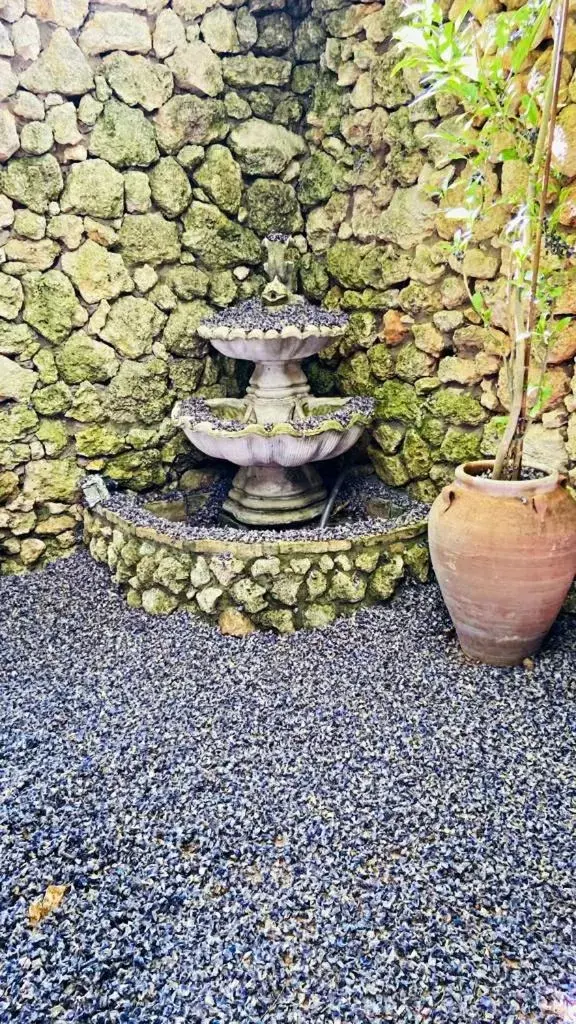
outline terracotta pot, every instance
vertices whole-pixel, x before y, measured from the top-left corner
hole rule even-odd
[[[454,482],[443,489],[432,506],[429,523],[429,538],[432,563],[446,604],[465,655],[492,665],[514,665],[538,650],[558,614],[576,572],[576,504],[556,471],[540,479],[528,481],[497,481],[481,475],[492,470],[492,462],[473,462],[457,467]]]

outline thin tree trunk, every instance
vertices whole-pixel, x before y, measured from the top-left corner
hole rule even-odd
[[[547,85],[542,111],[540,128],[529,175],[526,213],[522,246],[524,257],[531,260],[531,282],[527,310],[524,314],[522,298],[523,286],[522,280],[512,286],[517,293],[514,305],[514,320],[510,330],[513,340],[514,362],[512,404],[506,429],[498,449],[492,475],[498,479],[503,475],[517,480],[521,472],[524,439],[529,419],[528,394],[533,335],[537,316],[537,295],[546,207],[550,176],[552,149],[557,113],[569,4],[569,0],[558,0],[551,71]],[[540,184],[538,209],[533,250],[531,254],[533,232],[533,209]],[[518,329],[518,307],[522,311],[520,331]],[[518,269],[522,277],[522,264]]]

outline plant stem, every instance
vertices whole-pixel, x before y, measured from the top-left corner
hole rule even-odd
[[[539,199],[531,264],[531,280],[527,313],[523,311],[522,265],[520,264],[520,279],[511,285],[515,292],[512,334],[514,354],[514,363],[512,404],[506,430],[500,443],[494,464],[493,475],[497,480],[506,473],[507,478],[518,479],[521,472],[524,439],[528,424],[528,392],[533,336],[537,314],[537,297],[546,206],[549,187],[553,141],[556,123],[569,4],[569,0],[559,0],[555,19],[556,23],[550,73],[545,94],[538,137],[529,173],[527,202],[522,241],[522,252],[529,255],[532,248],[533,230],[533,209],[539,191]],[[519,309],[521,318],[519,326]]]

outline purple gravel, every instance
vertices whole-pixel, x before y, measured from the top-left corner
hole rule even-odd
[[[292,421],[303,432],[315,430],[324,423],[335,421],[344,429],[349,425],[354,415],[360,414],[368,418],[372,417],[375,407],[375,399],[357,396],[346,399],[346,404],[332,409],[328,412],[321,414],[313,414]],[[191,419],[191,426],[200,422],[207,422],[217,429],[233,433],[247,429],[247,424],[240,418],[234,419],[216,417],[214,408],[208,405],[204,397],[182,399],[180,403],[180,409]],[[277,423],[270,422],[261,424],[265,431],[272,433]],[[322,399],[313,399],[318,406],[322,405]],[[238,409],[238,416],[242,411]]]
[[[382,483],[376,476],[349,478],[340,491],[336,507],[345,507],[344,518],[337,517],[322,531],[318,522],[305,527],[278,530],[218,525],[222,505],[231,485],[235,470],[224,473],[216,482],[206,506],[192,512],[188,523],[174,522],[162,519],[161,526],[163,534],[182,540],[229,540],[237,542],[252,543],[281,539],[313,541],[331,539],[348,539],[421,522],[427,518],[429,508],[422,503],[414,501],[407,495]],[[103,505],[135,525],[158,528],[159,518],[144,507],[155,499],[168,500],[182,500],[182,492],[139,495],[126,492],[117,492]],[[370,517],[366,514],[366,501],[375,498],[389,502],[397,507],[399,514],[388,520]]]
[[[81,553],[38,574],[0,580],[3,685],[0,916],[0,1021],[24,1024],[71,1022],[86,1024],[273,1024],[401,1022],[539,1024],[554,1019],[541,1008],[554,992],[568,992],[576,970],[573,909],[576,892],[570,803],[574,795],[576,646],[571,622],[561,619],[551,644],[531,669],[499,670],[464,663],[434,586],[407,587],[392,601],[312,636],[227,638],[182,613],[162,620],[128,608],[103,569]],[[27,907],[52,882],[71,886],[60,908],[33,931],[27,926]]]
[[[303,329],[307,326],[345,327],[349,319],[348,315],[339,311],[326,310],[307,301],[276,307],[265,306],[259,298],[253,298],[218,312],[203,321],[203,327],[237,327],[245,329],[280,330],[288,325]]]

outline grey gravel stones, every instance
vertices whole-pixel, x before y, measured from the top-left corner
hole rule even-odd
[[[161,520],[163,534],[182,540],[206,540],[231,541],[257,544],[269,540],[313,540],[346,539],[419,523],[427,518],[428,507],[411,499],[407,494],[385,486],[376,476],[349,478],[343,485],[337,505],[341,506],[342,512],[322,531],[318,523],[295,529],[267,530],[218,525],[222,504],[230,486],[232,471],[223,471],[221,477],[217,478],[209,494],[207,504],[198,509],[191,509],[186,523]],[[134,525],[158,528],[159,518],[144,507],[155,499],[153,495],[138,495],[133,492],[118,492],[110,497],[103,505]],[[367,502],[371,497],[396,505],[394,517],[390,519],[372,518],[367,513]],[[172,492],[172,494],[161,494],[162,500],[182,500],[182,492]]]
[[[0,1021],[33,1024],[55,1021],[101,1024],[291,1024],[303,1022],[479,1024],[544,1024],[555,1019],[542,1008],[558,992],[569,993],[576,967],[573,912],[575,890],[570,812],[575,762],[574,710],[575,644],[571,620],[560,620],[554,638],[531,667],[502,670],[464,663],[434,585],[406,588],[393,600],[311,636],[228,638],[180,613],[160,620],[127,608],[103,569],[80,553],[37,574],[0,580],[0,606],[3,623],[0,923]],[[51,883],[70,886],[59,908],[32,931],[27,924],[27,908]]]
[[[344,431],[359,415],[369,418],[374,414],[375,403],[373,399],[361,396],[342,399],[342,406],[330,406],[329,410],[323,413],[305,415],[301,418],[287,421],[284,426],[288,434],[295,425],[302,434],[317,432],[323,425],[329,430],[329,424],[336,422]],[[237,410],[237,418],[220,418],[215,414],[215,410],[202,397],[183,399],[180,403],[180,412],[190,419],[191,428],[197,423],[209,423],[217,431],[236,432],[264,431],[271,434],[279,432],[280,423],[259,424],[253,425],[246,422],[241,415],[242,409]],[[303,406],[322,408],[322,399],[314,399],[309,402],[305,399]]]
[[[247,300],[232,307],[223,310],[204,320],[204,325],[210,327],[236,327],[245,329],[280,330],[285,327],[294,327],[302,329],[308,326],[345,327],[349,319],[346,313],[324,309],[307,301],[276,307],[265,306],[259,298]]]

